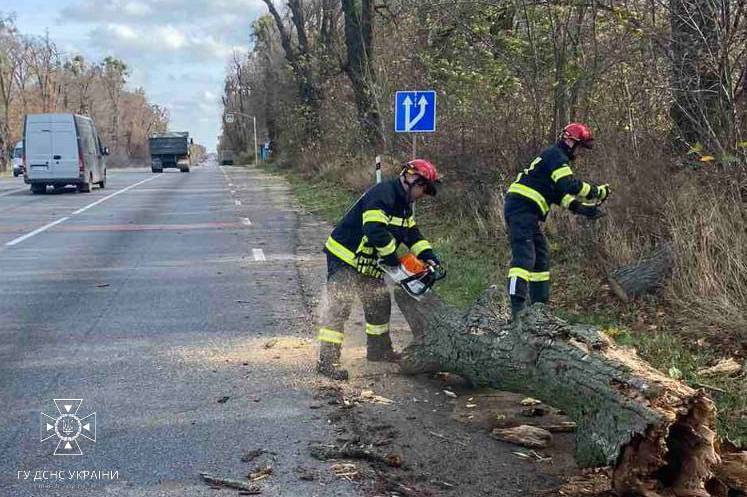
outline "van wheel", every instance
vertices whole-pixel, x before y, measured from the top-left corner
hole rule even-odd
[[[91,192],[91,184],[90,182],[86,182],[84,183],[79,183],[77,186],[78,192],[84,193],[88,193]]]
[[[155,173],[162,173],[163,171],[162,169],[158,169],[152,168],[152,172]]]
[[[191,170],[188,168],[182,168],[179,170],[183,173],[187,173]]]
[[[31,192],[34,194],[42,194],[46,192],[46,185],[44,184],[31,184]]]
[[[106,185],[106,169],[102,178],[102,179],[98,184],[98,186],[102,189],[104,189]]]
[[[13,174],[14,177],[17,177],[21,174],[17,171],[15,170],[14,169]]]

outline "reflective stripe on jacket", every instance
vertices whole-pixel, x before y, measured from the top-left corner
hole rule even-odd
[[[432,249],[430,243],[424,239],[416,225],[406,193],[398,177],[375,185],[359,198],[335,227],[327,241],[324,250],[357,269],[359,256],[381,258],[385,264],[392,266],[399,264],[395,251],[400,243],[406,244],[415,255],[424,255]]]
[[[539,157],[535,158],[526,169],[519,173],[516,179],[508,188],[507,195],[516,199],[531,203],[541,215],[542,219],[545,219],[550,210],[552,204],[561,205],[567,209],[578,196],[582,199],[593,198],[597,195],[597,188],[594,186],[575,178],[571,168],[569,156],[570,152],[564,143],[558,143],[544,150]]]

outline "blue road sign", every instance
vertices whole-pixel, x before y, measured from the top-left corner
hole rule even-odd
[[[431,90],[426,91],[397,91],[395,95],[395,131],[401,133],[409,132],[413,133],[417,132],[424,133],[435,132],[436,128],[436,92]]]

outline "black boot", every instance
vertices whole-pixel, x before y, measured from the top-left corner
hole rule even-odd
[[[317,365],[317,372],[334,380],[348,380],[349,376],[347,370],[341,368],[339,363],[341,352],[341,345],[327,342],[321,342],[319,359]]]
[[[542,303],[547,305],[549,303],[550,287],[550,281],[533,281],[529,283],[529,292],[532,305],[533,304],[538,303]]]
[[[519,313],[525,309],[526,301],[525,297],[516,295],[511,295],[510,297],[511,309],[512,321],[515,321]]]
[[[381,335],[367,335],[367,360],[374,362],[398,362],[401,358],[401,354],[393,351],[391,339],[389,332]]]

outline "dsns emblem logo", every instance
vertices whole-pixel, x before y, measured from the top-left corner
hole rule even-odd
[[[96,442],[96,412],[81,418],[78,412],[83,402],[83,399],[52,399],[57,409],[57,415],[53,417],[42,412],[40,416],[41,430],[41,443],[54,437],[59,440],[53,455],[83,455],[77,440],[81,437]]]

